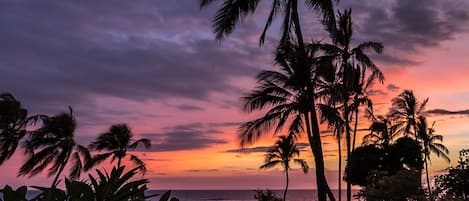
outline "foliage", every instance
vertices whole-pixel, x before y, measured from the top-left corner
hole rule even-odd
[[[359,147],[352,152],[350,162],[347,163],[346,169],[351,167],[349,175],[347,170],[345,177],[350,179],[351,183],[355,185],[366,186],[367,184],[367,178],[372,171],[381,171],[386,172],[390,175],[402,170],[410,170],[415,171],[423,168],[423,160],[420,145],[415,140],[405,137],[397,139],[394,143],[389,146],[383,147],[379,147],[375,145],[367,145]]]
[[[282,201],[282,199],[277,197],[275,192],[274,192],[270,190],[262,191],[264,190],[256,190],[256,195],[255,193],[254,198],[258,201]]]
[[[469,149],[465,149],[460,151],[460,155],[457,167],[452,167],[448,168],[446,174],[440,175],[435,178],[435,190],[433,194],[435,195],[437,200],[460,200],[469,199]]]
[[[2,93],[0,96],[0,165],[2,165],[6,160],[10,159],[15,152],[18,147],[20,141],[27,133],[26,126],[30,123],[35,123],[37,119],[40,115],[28,117],[28,113],[27,109],[23,108],[21,102],[16,99],[12,94],[8,93]]]
[[[27,188],[26,186],[22,186],[15,190],[13,189],[8,185],[6,185],[2,190],[1,188],[0,193],[2,193],[3,200],[1,197],[0,200],[1,201],[27,201],[26,196],[27,192]]]
[[[385,171],[372,171],[367,178],[367,183],[362,190],[360,190],[357,196],[369,201],[395,201],[418,200],[422,200],[423,196],[423,192],[420,186],[420,176],[417,171],[407,170],[401,170],[394,174],[390,175]]]
[[[41,192],[35,197],[30,200],[33,201],[144,201],[159,195],[144,195],[147,190],[146,183],[148,183],[147,179],[129,180],[136,175],[138,168],[135,168],[127,172],[124,172],[124,166],[118,168],[114,167],[110,174],[96,170],[98,177],[96,178],[91,175],[89,175],[90,184],[83,181],[72,181],[68,179],[65,180],[65,190],[54,187],[47,187],[33,186],[33,188]],[[7,186],[0,191],[3,193],[3,199],[0,199],[2,201],[26,201],[27,186],[23,186],[17,189],[16,191],[11,189],[11,187]],[[170,190],[161,196],[160,201],[178,201],[178,199],[170,196]]]

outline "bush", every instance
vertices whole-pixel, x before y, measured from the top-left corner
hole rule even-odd
[[[254,198],[258,201],[282,201],[282,199],[277,197],[275,193],[276,192],[274,192],[270,190],[262,191],[264,190],[256,190],[256,195],[255,193]]]

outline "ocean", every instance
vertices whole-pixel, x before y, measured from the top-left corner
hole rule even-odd
[[[255,190],[171,190],[171,196],[177,198],[181,201],[256,201],[254,198]],[[289,190],[287,194],[287,201],[317,201],[317,195],[315,190]],[[167,191],[163,190],[150,190],[148,194],[161,194]],[[283,194],[283,190],[272,190],[280,199]],[[39,192],[35,191],[29,191],[27,195],[28,198],[32,198]],[[346,196],[346,192],[344,189],[342,192],[342,200],[345,200]],[[152,199],[151,201],[159,201],[159,196]],[[333,190],[335,195],[337,200],[338,190]],[[357,193],[354,190],[353,193]]]
[[[172,190],[171,193],[172,197],[177,197],[181,201],[256,201],[253,196],[256,194],[254,190]],[[317,192],[314,190],[289,190],[287,194],[287,201],[317,201]],[[283,194],[283,190],[273,190],[277,196],[281,198]],[[151,190],[150,194],[158,193],[159,194],[166,192],[164,191],[157,191]],[[346,198],[346,191],[342,190],[342,199]],[[333,191],[337,200],[338,190]],[[158,196],[151,201],[158,201]],[[353,193],[357,193],[354,190]]]

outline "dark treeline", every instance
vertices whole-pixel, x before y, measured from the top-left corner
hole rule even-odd
[[[33,177],[43,172],[53,179],[50,187],[33,186],[32,188],[41,193],[29,200],[36,201],[60,201],[71,200],[98,201],[114,201],[145,200],[158,195],[147,195],[146,179],[131,180],[139,171],[142,175],[146,170],[144,162],[135,155],[128,153],[128,150],[135,150],[140,144],[149,149],[151,140],[145,139],[135,140],[131,129],[125,124],[112,125],[108,131],[100,134],[89,146],[80,145],[75,141],[77,124],[71,106],[68,111],[53,116],[43,115],[29,115],[28,110],[24,108],[19,100],[9,93],[2,93],[0,97],[0,165],[9,159],[21,148],[26,159],[19,169],[18,176],[24,176]],[[0,191],[3,195],[1,201],[14,201],[25,200],[28,190],[25,185],[15,190],[7,185]],[[82,172],[87,172],[109,158],[113,164],[117,159],[117,164],[109,174],[98,169],[95,170],[97,177],[88,174],[88,182],[79,181]],[[137,166],[125,173],[125,166],[120,162],[127,158]],[[70,168],[64,182],[65,190],[59,189],[58,187],[66,167]],[[170,200],[170,191],[161,196],[162,201]],[[178,200],[171,197],[172,201]]]

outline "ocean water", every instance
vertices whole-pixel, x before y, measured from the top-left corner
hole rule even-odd
[[[177,197],[181,201],[256,201],[254,198],[255,190],[171,190],[171,197]],[[287,194],[287,201],[317,201],[317,192],[314,190],[289,190]],[[28,191],[27,197],[30,199],[36,196],[40,192],[34,191]],[[167,191],[159,190],[150,190],[148,194],[161,194]],[[283,195],[283,190],[272,190],[280,199]],[[346,191],[342,190],[342,200],[345,200],[346,196]],[[332,191],[336,196],[336,200],[339,191],[335,190]],[[158,201],[160,197],[156,197],[151,200],[154,201]],[[351,193],[355,194],[356,190]]]
[[[172,190],[171,196],[176,197],[181,201],[256,201],[253,196],[256,194],[254,190]],[[317,201],[317,192],[314,190],[289,190],[287,194],[287,201]],[[283,195],[283,190],[273,190],[280,199]],[[154,191],[150,191],[150,194],[158,193],[159,194],[166,192],[164,191],[156,191],[152,190]],[[346,191],[342,191],[342,199],[346,198]],[[335,189],[334,193],[336,196],[336,200],[339,191]],[[157,201],[159,197],[155,197],[152,201]],[[354,190],[353,193],[357,193]]]

